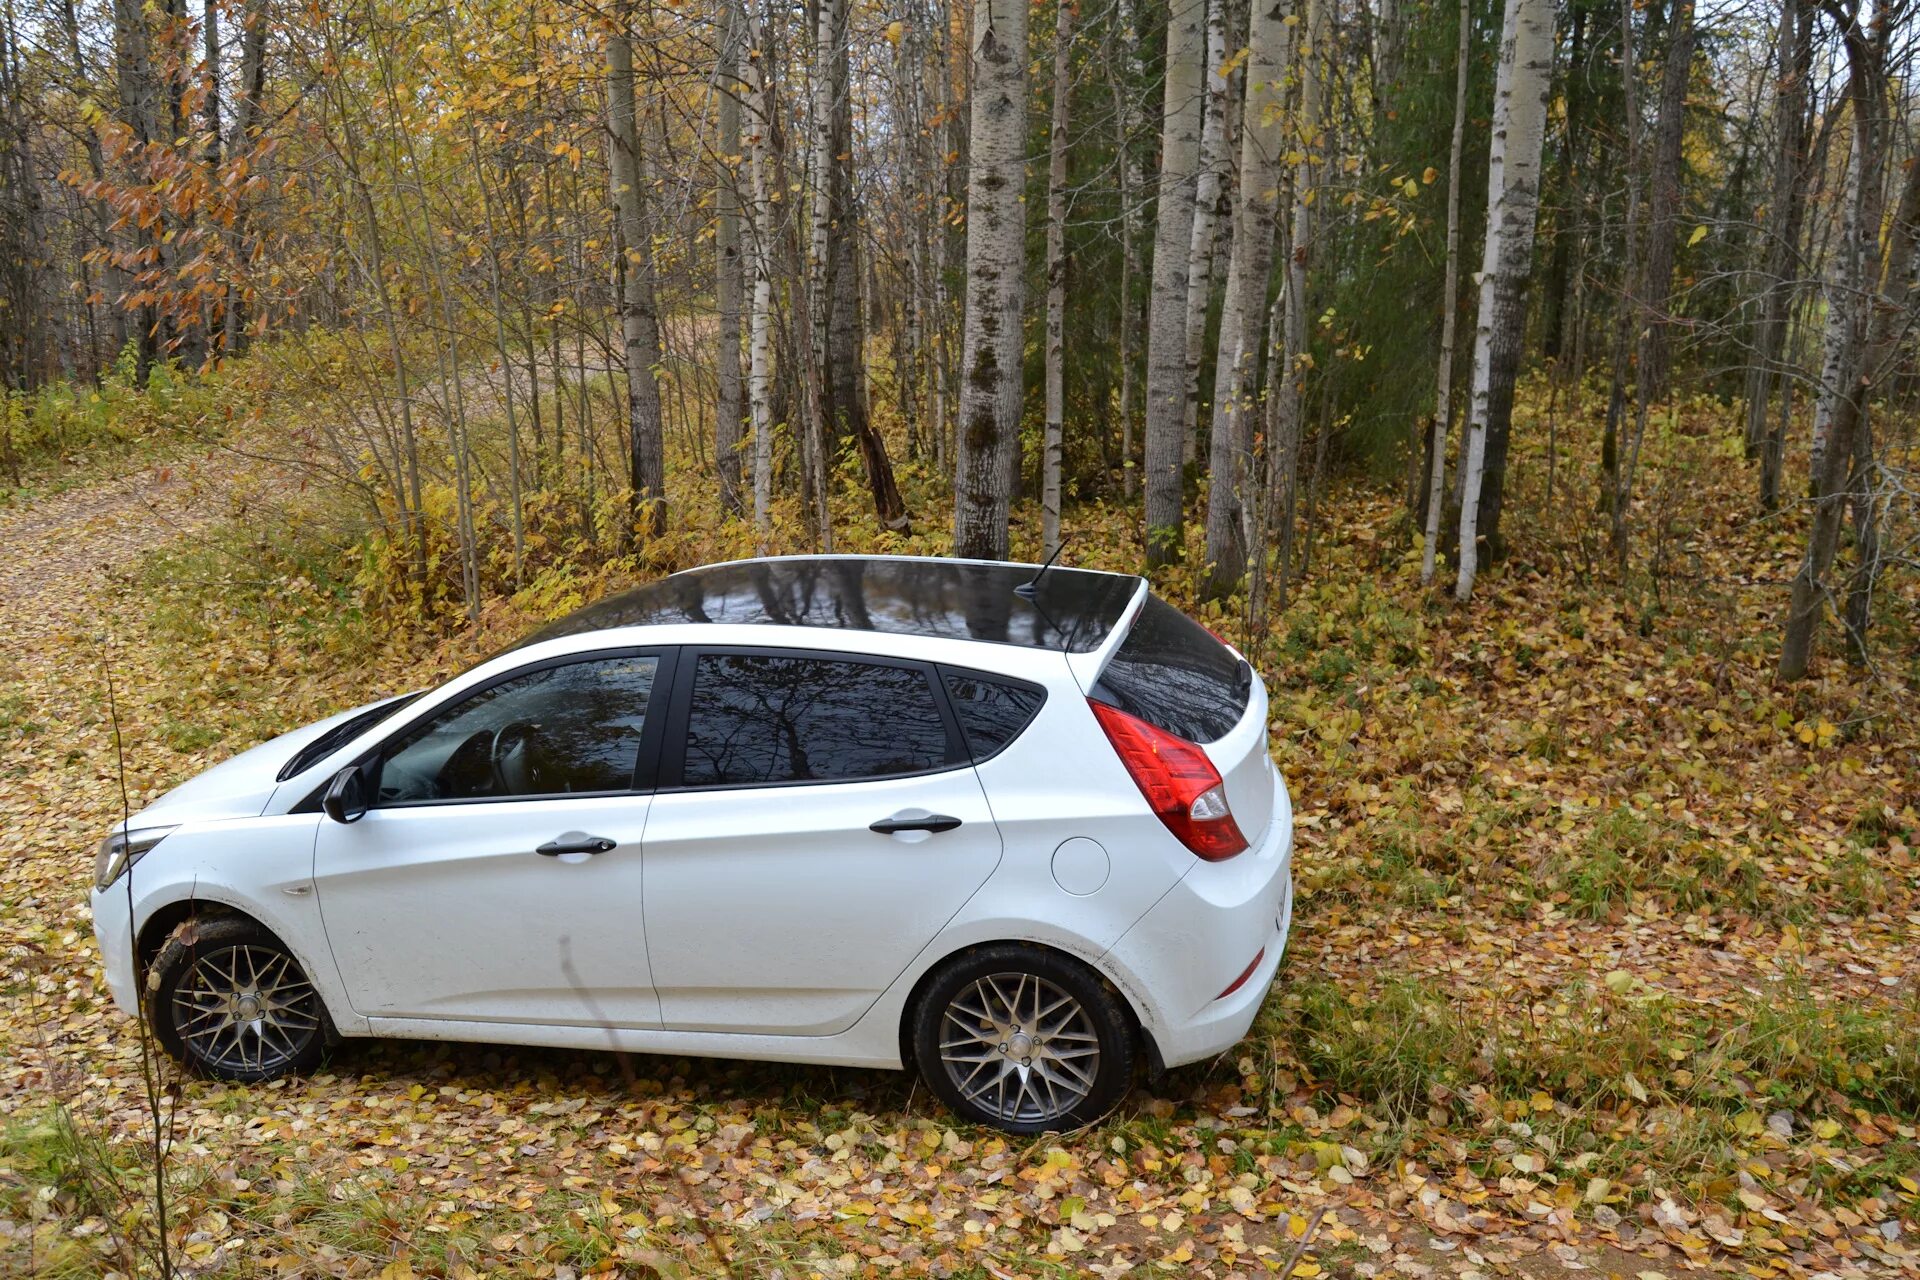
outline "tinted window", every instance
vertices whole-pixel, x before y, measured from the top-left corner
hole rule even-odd
[[[699,657],[694,675],[682,777],[686,786],[751,785],[797,781],[875,778],[939,768],[949,763],[948,736],[928,678],[920,669],[841,660],[709,653]]]
[[[622,791],[632,787],[658,659],[649,655],[597,659],[544,668],[491,686],[435,717],[387,751],[380,771],[379,804]]]
[[[1014,739],[1034,717],[1044,700],[1044,692],[1036,688],[990,679],[971,672],[950,670],[943,672],[947,688],[973,759],[978,762],[998,752]]]
[[[1093,688],[1091,696],[1189,741],[1207,744],[1225,735],[1245,713],[1251,686],[1251,669],[1200,625],[1160,599],[1149,596],[1139,616]]]

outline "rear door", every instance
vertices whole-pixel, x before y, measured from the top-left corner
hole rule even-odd
[[[645,841],[645,891],[648,946],[664,1024],[669,1029],[792,1035],[830,1035],[851,1027],[992,873],[1001,856],[1001,840],[958,730],[929,665],[861,656],[793,650],[710,648],[685,651]]]

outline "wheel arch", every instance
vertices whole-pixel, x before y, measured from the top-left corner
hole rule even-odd
[[[173,933],[182,923],[195,919],[238,918],[247,920],[279,938],[280,934],[257,916],[229,903],[207,898],[187,897],[163,905],[154,910],[138,928],[135,945],[135,979],[143,988],[147,973],[152,963]]]
[[[898,1045],[902,1063],[913,1064],[912,1027],[927,989],[947,967],[974,953],[1000,946],[1016,946],[1050,954],[1088,971],[1111,991],[1125,1013],[1150,1075],[1156,1078],[1164,1071],[1162,1056],[1149,1025],[1125,987],[1099,965],[1068,949],[1031,939],[997,938],[972,942],[953,948],[925,967],[916,979],[902,1005],[897,1031]]]

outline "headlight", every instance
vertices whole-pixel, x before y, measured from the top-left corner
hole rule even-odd
[[[164,839],[176,826],[146,828],[130,832],[118,828],[101,841],[97,849],[94,869],[96,889],[104,890],[114,883],[125,870]]]

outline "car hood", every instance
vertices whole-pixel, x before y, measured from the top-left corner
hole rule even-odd
[[[128,824],[130,829],[260,815],[279,784],[277,774],[299,750],[345,720],[392,699],[376,700],[279,735],[202,772],[172,789],[134,816]]]

